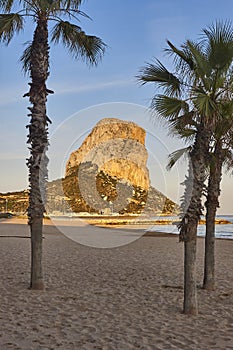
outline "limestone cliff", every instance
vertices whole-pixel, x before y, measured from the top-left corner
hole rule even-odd
[[[104,171],[105,173],[117,178],[126,180],[133,185],[148,189],[149,187],[149,174],[146,165],[148,155],[145,146],[145,130],[137,125],[136,123],[124,121],[116,118],[106,118],[97,123],[91,132],[84,141],[78,150],[74,151],[70,156],[66,166],[66,177],[73,173],[74,169],[82,163],[90,162],[97,165],[99,171]]]
[[[122,214],[127,213],[140,213],[144,210],[153,213],[168,213],[172,212],[176,205],[162,194],[150,186],[149,172],[146,166],[148,155],[145,145],[145,130],[134,123],[114,118],[107,118],[98,122],[79,148],[70,155],[66,165],[66,172],[65,177],[62,182],[64,193],[68,200],[69,205],[73,212],[87,211],[90,212],[102,212],[108,210]]]

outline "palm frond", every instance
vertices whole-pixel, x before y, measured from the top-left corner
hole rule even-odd
[[[189,106],[185,101],[172,97],[165,95],[157,95],[152,99],[151,108],[151,109],[157,112],[159,116],[166,119],[171,121],[172,120],[179,117],[180,113],[185,112],[186,114],[189,110]]]
[[[198,110],[199,112],[206,120],[207,121],[211,118],[213,118],[214,114],[214,112],[217,117],[218,107],[216,103],[209,94],[205,94],[205,93],[200,92],[193,98],[193,102],[195,106]]]
[[[178,72],[179,71],[182,74],[188,73],[191,69],[192,72],[194,68],[194,64],[191,53],[190,52],[187,47],[187,45],[182,45],[180,50],[175,46],[168,40],[167,39],[167,43],[169,47],[164,50],[168,55],[172,56],[176,67]]]
[[[79,16],[82,16],[90,20],[92,20],[93,19],[84,12],[79,10],[78,11],[73,9],[66,9],[60,8],[58,9],[50,12],[53,13],[55,15],[60,14],[60,16],[66,16],[70,21],[70,19],[74,19],[79,22],[80,22]]]
[[[232,147],[226,147],[228,148],[223,147],[221,151],[223,162],[224,169],[227,174],[232,175],[233,175],[233,151]]]
[[[81,0],[75,1],[70,1],[64,0],[66,1],[60,1],[56,2],[58,3],[57,7],[64,15],[68,15],[68,17],[77,19],[78,20],[79,20],[77,16],[77,15],[81,16],[80,15],[86,18],[91,19],[91,17],[89,16],[84,12],[80,10],[80,7],[83,2],[85,1]]]
[[[187,156],[191,150],[193,148],[190,146],[174,151],[173,153],[169,154],[168,159],[169,159],[168,163],[166,167],[167,170],[171,170],[174,165],[183,157]]]
[[[60,0],[59,3],[60,3],[59,6],[60,8],[64,8],[64,9],[68,10],[70,9],[79,10],[79,9],[81,5],[84,1],[85,0]]]
[[[169,134],[174,137],[176,136],[178,138],[182,140],[187,144],[194,143],[197,132],[194,128],[186,127],[185,127],[181,129],[176,128],[175,130],[173,127],[172,131],[170,128],[170,132]]]
[[[170,120],[169,121],[170,126],[173,131],[180,132],[185,128],[188,128],[193,130],[197,130],[199,123],[198,125],[198,121],[195,120],[195,113],[192,111],[190,111],[183,114],[184,115],[179,115],[179,117],[176,117]]]
[[[60,20],[53,28],[51,41],[55,43],[59,43],[61,41],[64,45],[74,57],[76,59],[80,57],[85,60],[92,65],[96,65],[103,55],[105,50],[106,45],[104,43],[101,39],[95,36],[91,36],[86,34],[80,27],[67,21]]]
[[[24,21],[22,16],[18,13],[12,13],[8,14],[0,14],[0,41],[4,42],[8,45],[12,38],[14,34],[20,32],[23,28]]]
[[[4,12],[9,13],[11,11],[14,1],[15,0],[0,0],[0,9]]]
[[[155,63],[147,63],[145,67],[140,70],[140,74],[137,76],[137,80],[143,84],[141,85],[147,84],[145,83],[152,82],[157,83],[159,87],[163,88],[166,92],[166,93],[170,95],[174,95],[178,96],[180,93],[180,87],[181,83],[179,79],[172,73],[168,71],[164,65],[158,60],[155,60]]]
[[[211,74],[211,68],[208,61],[205,51],[200,43],[197,43],[193,41],[187,39],[186,44],[192,56],[193,60],[195,64],[195,73],[196,77],[201,79],[203,83],[204,81],[205,83],[205,77],[209,77]]]
[[[214,132],[216,140],[221,139],[225,142],[230,142],[230,141],[233,136],[233,117],[232,119],[233,113],[233,102],[232,100],[228,102],[230,103],[225,103],[224,105],[220,105],[220,110],[218,118],[216,123]]]
[[[213,69],[216,69],[226,71],[229,67],[232,62],[233,56],[233,29],[231,21],[217,21],[205,29],[203,29],[203,41],[207,40],[207,49],[210,63]]]
[[[18,2],[22,7],[27,15],[28,14],[34,13],[35,14],[39,11],[45,9],[46,9],[46,2],[48,7],[48,1],[49,3],[52,1],[46,0],[38,0],[34,1],[28,0],[19,0]]]
[[[20,60],[22,64],[22,69],[25,75],[29,73],[30,69],[31,58],[32,42],[28,42],[24,44],[27,45],[27,46],[24,51],[21,57],[20,56]]]
[[[233,41],[233,29],[232,22],[228,20],[224,21],[221,21],[217,20],[217,21],[213,23],[206,28],[202,29],[204,36],[206,36],[211,43],[213,45],[217,43],[222,42],[228,43]]]
[[[177,137],[183,140],[184,142],[189,144],[193,142],[195,138],[198,128],[198,121],[194,120],[196,119],[195,115],[196,114],[192,111],[184,113],[177,118],[174,118],[169,120],[168,129],[169,130],[168,135],[172,136],[173,137]]]

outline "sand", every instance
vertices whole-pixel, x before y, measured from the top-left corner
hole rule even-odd
[[[44,272],[46,284],[46,291],[32,291],[28,289],[30,269],[30,242],[28,228],[24,220],[13,219],[0,221],[0,237],[0,250],[0,293],[1,297],[0,310],[0,350],[17,349],[32,350],[47,349],[85,349],[89,350],[100,349],[127,349],[153,349],[205,350],[209,349],[228,350],[233,349],[233,240],[216,240],[217,263],[216,267],[217,287],[213,293],[198,289],[199,315],[190,317],[182,314],[183,289],[183,244],[178,242],[177,236],[164,234],[141,237],[132,243],[115,248],[105,249],[89,247],[73,241],[62,234],[48,221],[45,222],[44,233]],[[203,279],[203,238],[198,238],[198,254],[197,277],[200,287]]]

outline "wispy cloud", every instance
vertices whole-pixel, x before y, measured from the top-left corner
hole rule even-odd
[[[80,83],[74,86],[69,84],[69,83],[53,85],[53,89],[57,95],[69,94],[82,93],[90,91],[96,91],[116,87],[126,86],[132,84],[133,80],[128,79],[126,80],[114,80],[95,83],[84,84]],[[26,87],[17,87],[13,86],[5,89],[0,90],[0,106],[18,103],[24,101],[22,97]]]
[[[123,86],[130,85],[133,81],[129,79],[125,80],[114,80],[97,83],[93,84],[94,83],[84,84],[80,84],[80,83],[74,86],[66,85],[60,85],[54,86],[55,93],[60,95],[63,94],[81,93],[91,91],[102,90],[113,87],[118,87]]]

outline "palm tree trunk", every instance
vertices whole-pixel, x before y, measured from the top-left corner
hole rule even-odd
[[[180,229],[180,241],[184,241],[184,291],[183,310],[184,314],[197,315],[198,311],[197,299],[196,282],[196,246],[197,242],[196,234],[197,236],[198,215],[189,215],[191,211],[190,206],[194,196],[193,191],[194,181],[192,168],[190,165],[188,175],[184,183],[185,187],[184,200],[182,204],[183,206],[187,206],[187,202],[190,202],[187,209],[186,213],[181,222]],[[195,212],[192,213],[195,214]]]
[[[30,285],[31,289],[43,290],[44,289],[44,285],[42,269],[42,229],[43,221],[42,223],[43,218],[34,218],[30,226],[31,228],[31,283]]]
[[[183,310],[185,314],[197,315],[198,311],[197,299],[196,284],[196,229],[194,225],[192,228],[192,233],[193,238],[184,242],[184,297]]]
[[[215,290],[215,220],[217,208],[219,207],[219,203],[218,199],[220,194],[220,186],[222,174],[222,166],[223,162],[222,151],[222,146],[221,141],[217,142],[215,149],[213,164],[210,165],[210,172],[208,184],[207,196],[207,200],[205,204],[207,210],[206,213],[206,225],[205,248],[204,275],[203,288],[207,290]]]
[[[206,175],[206,158],[208,154],[210,137],[210,133],[202,126],[200,126],[196,138],[193,149],[190,153],[191,166],[190,164],[188,175],[184,183],[185,187],[185,190],[182,203],[182,210],[184,215],[179,226],[180,230],[180,241],[184,241],[184,294],[183,313],[194,315],[198,314],[196,282],[196,255],[197,233],[197,228],[200,217],[202,213],[202,205],[201,201]]]
[[[216,211],[215,206],[209,207],[211,206],[207,207],[206,222],[206,226],[205,247],[204,272],[203,288],[210,291],[215,289],[215,219]]]
[[[44,284],[42,270],[42,237],[43,219],[45,200],[45,196],[47,176],[47,168],[48,160],[46,156],[46,152],[48,147],[48,119],[46,115],[46,106],[47,96],[46,81],[48,77],[48,64],[49,54],[47,20],[38,18],[37,25],[34,35],[31,49],[30,66],[31,77],[30,90],[28,94],[32,105],[29,109],[32,112],[28,115],[31,117],[30,123],[27,127],[29,128],[28,142],[30,145],[30,157],[27,163],[29,170],[29,182],[30,186],[28,215],[31,234],[31,279],[30,288],[44,290]]]

